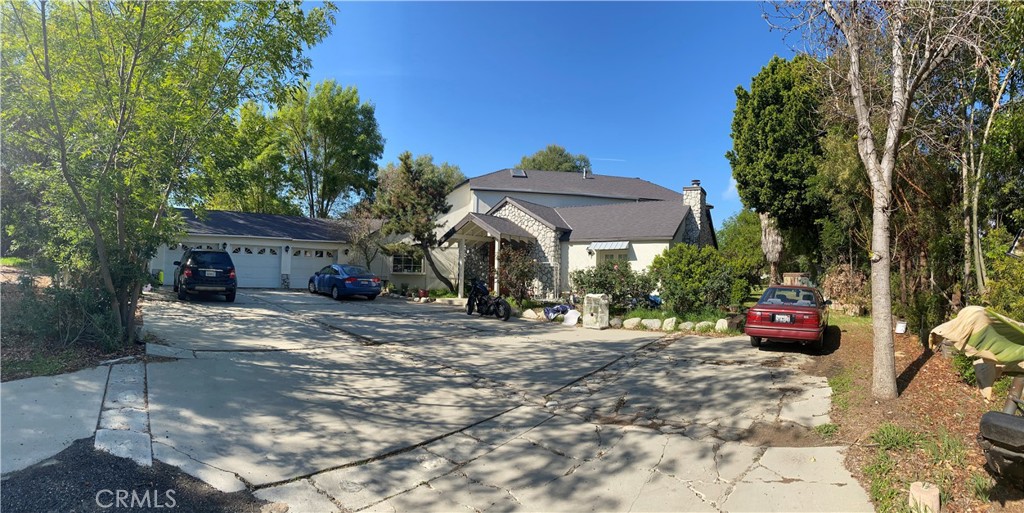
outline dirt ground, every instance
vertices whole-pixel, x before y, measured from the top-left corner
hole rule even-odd
[[[952,359],[926,350],[915,334],[896,335],[897,379],[900,395],[896,400],[878,401],[871,397],[872,329],[867,318],[841,318],[836,320],[824,355],[815,358],[806,370],[813,374],[848,381],[849,391],[840,393],[844,398],[834,398],[831,418],[840,428],[834,439],[851,445],[846,461],[847,466],[869,491],[872,485],[865,469],[875,463],[880,449],[870,437],[882,424],[889,422],[933,438],[945,433],[962,442],[967,454],[961,463],[934,462],[924,443],[915,448],[895,453],[894,467],[885,473],[896,484],[902,493],[892,503],[906,506],[909,483],[920,480],[938,484],[942,490],[943,512],[1024,512],[1024,491],[994,478],[985,468],[985,459],[976,441],[980,417],[987,411],[1002,408],[1002,402],[985,403],[976,386],[968,386],[953,368]],[[987,501],[979,498],[971,479],[991,483]]]

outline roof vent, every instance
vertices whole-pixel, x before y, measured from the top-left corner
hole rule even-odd
[[[589,167],[585,167],[582,174],[584,179],[592,179],[593,177],[591,169]]]
[[[511,172],[511,176],[514,177],[523,178],[527,178],[527,175],[524,169],[514,168],[510,170]]]
[[[691,181],[693,187],[699,187],[702,181],[695,179]]]

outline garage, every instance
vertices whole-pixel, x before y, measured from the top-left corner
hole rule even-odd
[[[291,262],[292,278],[290,284],[292,288],[306,288],[309,278],[316,272],[328,265],[335,263],[336,250],[332,250],[309,248],[296,248],[292,249]]]
[[[176,211],[183,221],[185,235],[180,241],[160,247],[149,264],[155,274],[159,269],[164,272],[164,285],[173,285],[174,261],[180,260],[185,249],[189,247],[214,250],[227,250],[235,266],[239,288],[305,288],[311,275],[325,266],[338,262],[341,253],[347,256],[350,243],[350,225],[344,221],[333,219],[312,219],[299,216],[207,210],[201,213],[179,207]]]
[[[251,245],[241,245],[231,248],[231,257],[236,269],[238,288],[276,288],[280,287],[281,261],[280,249],[276,247]]]

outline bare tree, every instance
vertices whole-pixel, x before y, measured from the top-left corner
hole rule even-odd
[[[783,247],[783,239],[775,219],[770,216],[770,214],[762,212],[758,214],[760,219],[761,233],[761,247],[770,267],[770,284],[777,284],[781,283],[779,271],[779,264]]]
[[[808,49],[837,66],[839,74],[845,76],[853,109],[856,115],[858,152],[868,174],[872,192],[872,232],[870,252],[874,346],[872,393],[875,398],[888,399],[897,397],[894,345],[892,322],[890,219],[892,211],[892,178],[912,105],[937,69],[956,49],[975,44],[980,28],[995,5],[984,0],[956,1],[920,1],[898,0],[885,2],[824,0],[820,2],[787,1],[776,4],[781,27],[801,32]],[[866,95],[861,61],[879,56],[890,86],[885,95]],[[872,122],[872,113],[885,113],[884,133],[874,133]],[[836,55],[844,55],[843,59],[831,59]]]

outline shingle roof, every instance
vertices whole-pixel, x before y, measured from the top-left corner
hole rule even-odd
[[[671,239],[689,214],[690,207],[680,201],[644,201],[642,202],[628,202],[606,205],[578,207],[561,207],[555,209],[571,228],[568,241],[657,240]]]
[[[467,180],[472,190],[493,190],[497,191],[560,194],[633,200],[682,200],[682,194],[639,178],[632,178],[604,175],[590,174],[586,179],[582,173],[526,170],[526,177],[513,177],[510,169],[504,169]]]
[[[558,213],[555,208],[526,201],[518,198],[511,197],[507,197],[491,208],[489,212],[494,212],[500,209],[506,202],[514,204],[544,223],[550,228],[556,230],[567,231],[571,228]]]
[[[468,223],[473,222],[482,228],[493,234],[501,233],[499,234],[529,239],[535,239],[535,237],[517,224],[507,219],[485,214],[469,213],[443,237],[446,239],[459,230]]]
[[[338,220],[316,219],[294,216],[208,210],[204,219],[199,219],[191,209],[176,209],[185,221],[185,230],[192,235],[213,235],[257,237],[315,241],[346,242],[350,239],[344,222]]]

